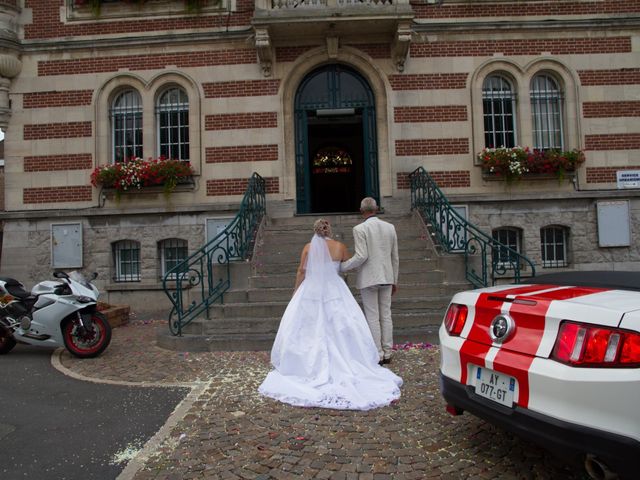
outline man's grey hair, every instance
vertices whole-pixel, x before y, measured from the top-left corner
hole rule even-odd
[[[363,212],[377,212],[378,208],[377,203],[375,199],[371,197],[365,197],[361,202],[360,206],[360,210]]]

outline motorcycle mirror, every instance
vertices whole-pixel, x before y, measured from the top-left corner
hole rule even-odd
[[[68,274],[66,272],[60,271],[55,271],[54,270],[53,275],[55,278],[69,278]]]
[[[92,276],[91,277],[92,280],[96,279],[98,277],[98,273],[97,272],[93,272]]]

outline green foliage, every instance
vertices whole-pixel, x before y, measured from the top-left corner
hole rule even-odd
[[[115,189],[117,197],[124,191],[135,189],[140,190],[144,187],[153,186],[162,186],[165,195],[170,195],[179,183],[190,180],[194,173],[189,162],[164,158],[144,160],[140,158],[133,158],[122,162],[96,167],[91,174],[91,182],[94,187],[101,186]]]
[[[519,147],[509,148],[485,148],[478,154],[478,158],[482,164],[483,173],[499,176],[509,182],[520,179],[528,174],[555,174],[561,182],[566,173],[575,171],[580,164],[585,162],[585,153],[578,149],[563,151],[553,149],[545,150],[532,149]]]

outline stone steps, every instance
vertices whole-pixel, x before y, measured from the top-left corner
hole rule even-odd
[[[209,315],[211,319],[230,319],[232,322],[239,318],[247,318],[254,319],[257,323],[266,317],[281,317],[289,301],[272,301],[270,302],[240,303],[233,304],[227,303],[220,305],[214,305],[209,308]],[[448,303],[445,303],[441,297],[433,297],[431,298],[401,298],[395,299],[392,303],[392,314],[398,314],[403,312],[407,312],[419,314],[426,313],[433,313],[441,316]]]
[[[247,288],[227,292],[224,296],[224,304],[211,306],[207,318],[196,319],[184,328],[183,340],[169,335],[161,335],[157,342],[166,348],[191,351],[236,350],[270,350],[283,313],[293,293],[296,271],[303,246],[311,239],[313,222],[322,216],[300,216],[295,217],[267,219],[262,236],[258,241]],[[463,258],[438,255],[429,239],[425,237],[424,227],[414,215],[380,216],[396,226],[400,260],[400,274],[397,294],[393,297],[392,306],[395,342],[414,341],[437,342],[437,331],[452,295],[458,291],[468,289],[469,285],[460,274]],[[335,236],[353,250],[352,228],[361,221],[360,215],[327,215],[331,222]],[[346,277],[347,284],[359,302],[361,297],[355,287],[356,273],[351,271]]]
[[[442,296],[448,299],[455,293],[468,288],[468,284],[464,283],[456,283],[408,284],[400,283],[396,294],[393,298],[394,302],[407,298],[413,299],[417,296],[424,298],[442,298]],[[286,302],[290,300],[293,293],[293,285],[279,288],[261,288],[233,291],[227,292],[224,297],[226,303],[232,304],[249,302],[249,303],[272,302]],[[360,296],[358,291],[355,287],[351,286],[351,290],[358,301]]]
[[[260,262],[256,264],[256,272],[260,275],[289,274],[295,274],[299,265],[299,261],[292,262],[287,259],[282,258],[282,262],[276,262],[276,261],[265,263]],[[406,273],[424,272],[424,265],[420,262],[431,259],[424,256],[416,255],[412,258],[407,258],[402,255],[399,265],[399,269],[403,277]],[[346,275],[349,277],[355,277],[356,273],[350,272]]]
[[[177,351],[201,352],[218,351],[270,351],[276,334],[258,333],[231,333],[204,335],[185,334],[181,337],[177,337],[164,332],[158,335],[156,344],[162,348]],[[400,329],[394,327],[394,343],[400,344],[410,341],[415,343],[422,342],[437,344],[438,340],[438,325],[415,328]]]
[[[293,288],[295,284],[295,272],[290,273],[266,275],[257,275],[249,277],[249,288],[271,288],[275,287],[284,288],[288,287]],[[405,273],[401,275],[399,284],[434,284],[444,282],[445,273],[442,271],[417,271]],[[355,284],[355,274],[348,276],[347,284],[351,286]]]

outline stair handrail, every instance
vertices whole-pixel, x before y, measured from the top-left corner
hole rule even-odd
[[[424,220],[432,226],[432,234],[435,238],[436,243],[448,253],[463,253],[465,260],[465,275],[467,280],[477,288],[495,285],[497,280],[501,278],[508,279],[515,283],[521,283],[521,279],[535,276],[535,265],[530,259],[517,251],[491,237],[469,222],[453,208],[434,180],[423,167],[418,167],[409,176],[411,188],[411,208],[418,211]],[[527,275],[523,276],[523,271],[527,271]]]
[[[220,233],[184,260],[168,270],[163,279],[163,290],[173,305],[168,319],[171,334],[181,337],[183,328],[204,312],[208,312],[210,305],[223,300],[223,296],[231,287],[231,261],[245,260],[251,255],[257,233],[266,211],[266,195],[265,180],[258,174],[254,172],[250,178],[237,214]],[[188,300],[187,296],[196,298]]]

